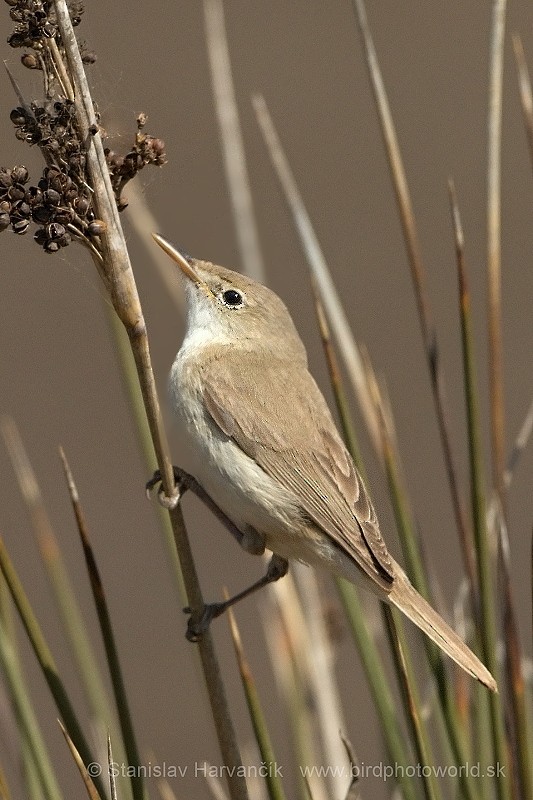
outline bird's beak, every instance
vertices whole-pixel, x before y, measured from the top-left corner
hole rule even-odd
[[[152,233],[152,237],[161,248],[177,263],[184,275],[199,287],[206,289],[208,289],[204,282],[196,273],[191,265],[182,253],[178,249],[162,236],[157,233]]]

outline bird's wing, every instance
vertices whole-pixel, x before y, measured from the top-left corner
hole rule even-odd
[[[325,400],[310,373],[298,366],[298,382],[294,380],[295,365],[285,360],[269,360],[261,356],[261,364],[257,363],[257,356],[236,349],[219,360],[210,360],[202,369],[205,407],[216,425],[268,474],[294,493],[302,509],[381,588],[390,591],[394,575],[393,563],[380,532],[374,508],[351,458],[338,433]]]

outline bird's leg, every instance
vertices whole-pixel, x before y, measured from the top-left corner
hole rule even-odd
[[[265,549],[265,543],[264,536],[259,532],[251,528],[241,531],[224,513],[194,477],[175,465],[173,469],[177,492],[175,496],[171,498],[167,497],[161,485],[158,490],[158,500],[166,508],[175,508],[185,491],[190,490],[209,508],[214,515],[230,532],[242,547],[248,552],[254,554],[262,554]],[[258,590],[286,575],[288,571],[288,561],[274,553],[268,565],[266,574],[260,579],[249,587],[226,601],[205,605],[198,620],[189,619],[186,636],[189,641],[196,642],[209,627],[211,620],[221,615],[229,607]],[[146,485],[147,495],[153,490],[157,484],[161,484],[161,472],[157,470]],[[191,609],[187,607],[185,613],[192,614]]]
[[[190,490],[207,506],[214,515],[229,531],[241,546],[248,550],[245,541],[246,535],[241,532],[212,499],[208,494],[200,485],[193,476],[176,466],[172,466],[177,490],[176,495],[170,498],[165,493],[161,483],[161,474],[159,470],[155,471],[153,476],[146,484],[146,491],[148,496],[158,483],[160,485],[158,491],[158,499],[161,505],[168,509],[176,508],[186,490]]]
[[[242,591],[225,601],[205,605],[201,614],[200,619],[195,620],[191,617],[188,622],[186,634],[187,639],[192,642],[198,641],[208,628],[212,620],[222,614],[231,606],[267,585],[279,579],[287,574],[288,570],[288,561],[280,556],[273,554],[268,566],[266,574],[260,579],[246,589]],[[191,613],[191,608],[184,608],[185,613]]]

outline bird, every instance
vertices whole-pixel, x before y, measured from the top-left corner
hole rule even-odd
[[[184,255],[159,233],[152,236],[179,266],[185,289],[187,324],[184,338],[169,373],[169,393],[180,436],[190,455],[191,468],[186,471],[175,467],[179,490],[192,489],[213,510],[247,552],[261,555],[266,549],[273,554],[265,577],[228,601],[206,606],[201,621],[189,621],[188,638],[196,641],[212,620],[234,602],[287,573],[289,561],[295,560],[320,568],[371,590],[378,598],[401,611],[466,672],[493,691],[498,691],[493,676],[451,627],[416,590],[385,544],[371,498],[336,426],[327,403],[308,368],[307,352],[285,304],[272,290],[246,276],[223,267]],[[152,488],[158,479],[156,474],[147,487]]]

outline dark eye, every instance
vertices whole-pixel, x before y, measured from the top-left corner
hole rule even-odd
[[[241,294],[237,291],[233,289],[230,289],[223,292],[222,297],[223,301],[227,306],[232,307],[237,307],[243,305],[243,298]]]

